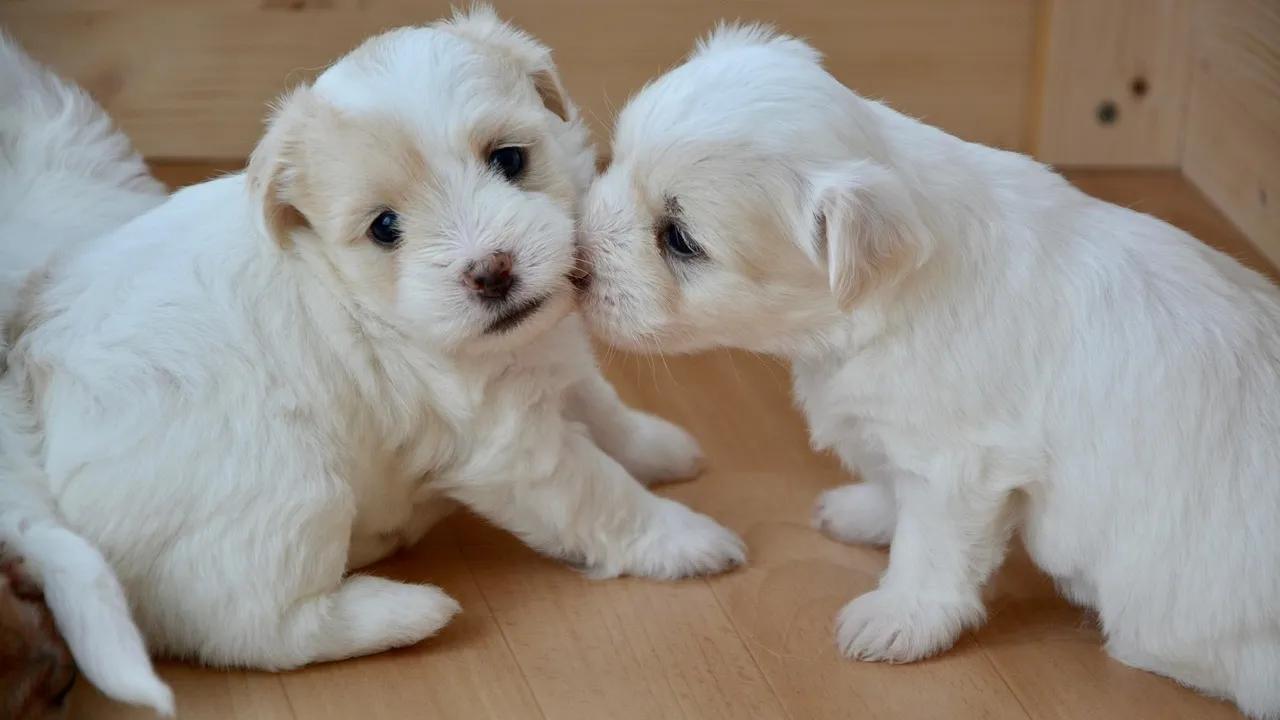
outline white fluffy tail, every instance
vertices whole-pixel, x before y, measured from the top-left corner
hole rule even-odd
[[[33,460],[30,424],[24,401],[5,381],[4,318],[15,302],[16,287],[25,273],[43,264],[56,251],[114,228],[163,201],[164,190],[102,110],[85,93],[34,62],[0,32],[0,546],[21,558],[27,571],[40,586],[57,625],[84,676],[110,698],[149,707],[166,716],[174,714],[173,694],[155,673],[141,635],[132,618],[121,585],[101,552],[62,524],[48,491],[48,480]],[[54,238],[52,246],[41,246],[43,239]],[[36,238],[29,231],[31,226],[40,229]]]
[[[133,621],[122,589],[111,567],[97,549],[60,523],[37,468],[31,464],[21,438],[16,407],[0,385],[0,543],[23,561],[26,569],[42,588],[45,600],[82,673],[107,696],[123,702],[148,706],[166,716],[174,714],[174,700],[170,689],[156,676],[141,635]]]
[[[34,61],[0,30],[0,321],[13,310],[18,290],[27,274],[44,265],[57,253],[104,234],[160,204],[167,195],[164,186],[154,179],[126,136],[115,128],[106,112],[85,92]]]
[[[5,140],[4,171],[38,183],[51,175],[71,177],[109,189],[143,193],[162,199],[166,194],[164,186],[151,176],[144,161],[134,150],[127,136],[117,130],[106,112],[80,87],[63,79],[31,58],[0,29],[0,137]],[[47,197],[57,205],[36,202],[38,210],[47,211],[68,202],[76,203],[76,198]]]

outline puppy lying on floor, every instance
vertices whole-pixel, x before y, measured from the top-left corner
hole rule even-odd
[[[617,346],[685,352],[723,344],[784,356],[793,363],[795,387],[817,447],[832,448],[865,482],[828,492],[816,510],[821,527],[841,540],[891,545],[890,565],[878,589],[851,602],[838,618],[839,648],[858,659],[906,662],[936,654],[983,620],[982,586],[1000,563],[1012,530],[1019,529],[1033,558],[1072,600],[1097,610],[1113,657],[1231,700],[1256,717],[1280,717],[1280,303],[1280,293],[1264,278],[1161,221],[1089,198],[1029,158],[961,141],[848,91],[821,69],[816,52],[800,41],[751,27],[718,31],[683,65],[645,88],[618,117],[612,164],[589,193],[582,227],[594,276],[583,310],[594,328]]]
[[[347,573],[415,541],[459,501],[546,553],[580,565],[597,578],[628,574],[667,579],[720,571],[744,560],[740,540],[710,519],[649,492],[640,482],[696,475],[701,455],[691,436],[663,420],[626,408],[599,372],[574,307],[574,215],[594,167],[586,133],[561,86],[546,49],[482,9],[430,27],[396,30],[372,39],[282,101],[246,171],[180,191],[164,204],[37,274],[9,331],[12,344],[1,385],[21,400],[4,409],[12,426],[26,428],[25,447],[65,522],[103,551],[114,566],[152,651],[219,664],[282,669],[415,643],[441,629],[459,606],[436,588]]]

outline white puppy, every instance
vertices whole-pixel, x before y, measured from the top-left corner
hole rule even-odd
[[[583,229],[595,274],[584,311],[595,328],[616,345],[683,352],[724,344],[787,357],[817,448],[833,448],[865,481],[825,494],[816,510],[821,527],[847,542],[892,543],[890,565],[878,589],[851,602],[838,617],[838,645],[850,657],[907,662],[941,651],[985,617],[980,591],[1003,557],[1012,530],[1019,529],[1035,561],[1058,581],[1067,597],[1097,610],[1114,657],[1235,701],[1255,717],[1280,717],[1280,294],[1264,278],[1157,219],[1089,198],[1027,157],[964,142],[854,94],[822,70],[816,53],[800,41],[748,28],[718,31],[683,65],[648,86],[620,113],[612,164],[587,197]]]
[[[574,215],[594,168],[585,130],[563,92],[546,49],[483,9],[431,27],[397,30],[372,39],[283,101],[246,171],[177,192],[167,202],[34,276],[10,330],[5,409],[62,520],[98,547],[114,566],[153,651],[215,663],[277,669],[364,654],[419,641],[440,629],[459,608],[441,589],[346,573],[418,540],[458,500],[544,552],[580,564],[597,577],[629,574],[668,578],[723,570],[744,558],[739,540],[707,517],[652,494],[637,481],[691,476],[701,461],[694,439],[668,422],[626,408],[599,372],[574,307]],[[39,225],[2,240],[6,259],[23,244],[49,241]]]

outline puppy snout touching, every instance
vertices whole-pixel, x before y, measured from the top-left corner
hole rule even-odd
[[[511,254],[504,252],[498,252],[485,259],[470,265],[464,273],[464,280],[476,295],[487,301],[500,301],[507,297],[515,283],[516,278],[512,271],[513,265]]]

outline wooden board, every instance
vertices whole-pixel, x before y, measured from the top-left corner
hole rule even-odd
[[[673,65],[721,18],[767,21],[810,40],[825,53],[830,68],[846,84],[971,140],[1025,150],[1037,2],[1030,0],[895,0],[649,0],[645,2],[596,2],[592,0],[497,0],[498,10],[551,45],[569,90],[603,141],[616,109],[647,80]],[[449,12],[448,0],[0,0],[0,22],[35,56],[85,85],[104,104],[146,156],[176,158],[238,158],[246,156],[259,136],[266,103],[289,86],[304,81],[366,37],[387,27],[428,22]]]
[[[1194,59],[1183,161],[1184,173],[1275,263],[1280,264],[1280,4],[1272,0],[1202,0],[1195,10]]]
[[[1178,166],[1189,72],[1188,52],[1191,0],[1052,0],[1044,33],[1044,72],[1034,151],[1041,160],[1061,166]]]
[[[945,655],[904,667],[859,663],[841,659],[834,647],[831,620],[844,602],[873,586],[888,560],[883,550],[837,544],[809,527],[810,507],[818,492],[847,480],[835,460],[810,451],[804,422],[792,405],[788,371],[777,362],[744,354],[720,352],[690,357],[646,358],[605,353],[607,372],[628,401],[685,425],[701,440],[711,469],[697,481],[660,490],[718,518],[746,538],[750,565],[723,577],[672,583],[625,579],[596,582],[532,552],[514,539],[466,513],[450,518],[414,548],[378,566],[377,572],[391,577],[437,583],[461,602],[465,611],[439,636],[412,648],[280,674],[227,672],[165,662],[162,673],[175,685],[182,719],[393,720],[419,717],[577,720],[702,718],[815,720],[931,718],[1240,720],[1238,712],[1159,677],[1126,667],[1106,657],[1093,619],[1058,598],[1050,582],[1017,550],[989,588],[990,620]],[[1169,219],[1260,269],[1269,270],[1219,212],[1174,172],[1092,172],[1069,174],[1085,191]],[[149,715],[112,705],[83,683],[74,691],[71,718],[142,719]],[[226,167],[161,165],[156,174],[187,183]]]

